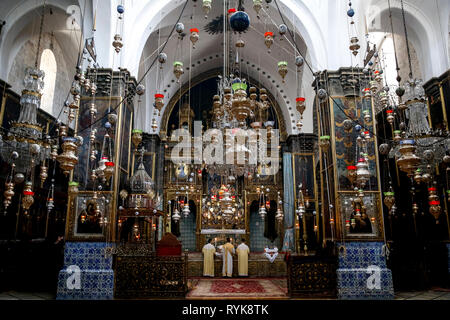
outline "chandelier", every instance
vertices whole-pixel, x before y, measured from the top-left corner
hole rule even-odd
[[[274,121],[269,121],[268,113],[271,106],[268,100],[267,89],[261,88],[258,93],[257,87],[249,87],[249,96],[247,93],[248,86],[246,80],[236,76],[232,75],[228,78],[219,77],[218,88],[218,94],[213,97],[213,127],[217,131],[212,137],[212,143],[219,143],[219,134],[223,139],[224,152],[220,163],[215,162],[211,164],[206,164],[206,169],[210,174],[214,174],[233,179],[244,176],[251,179],[257,171],[257,139],[260,138],[265,141],[271,138],[274,134]],[[266,129],[268,133],[264,134],[259,129]],[[255,131],[248,131],[249,127]]]
[[[15,171],[19,173],[24,173],[28,172],[45,159],[49,158],[50,154],[50,145],[42,140],[43,128],[37,121],[37,109],[40,107],[43,85],[44,72],[36,68],[27,68],[25,72],[24,87],[20,101],[21,109],[18,121],[11,122],[11,128],[5,138],[4,141],[1,154],[3,159],[10,165],[15,164]],[[13,156],[13,152],[17,152],[17,156]]]
[[[204,223],[225,224],[232,224],[237,222],[244,217],[243,206],[239,199],[235,188],[230,185],[221,185],[220,188],[215,188],[211,189],[211,195],[202,199],[202,212]]]

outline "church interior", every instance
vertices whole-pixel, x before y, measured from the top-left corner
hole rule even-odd
[[[169,0],[1,0],[0,9],[0,300],[21,292],[46,292],[49,300],[170,299],[290,299],[389,300],[415,297],[409,292],[425,292],[428,299],[450,300],[450,128],[450,0]]]

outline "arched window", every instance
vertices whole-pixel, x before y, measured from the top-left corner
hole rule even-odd
[[[52,115],[53,109],[53,104],[55,88],[56,81],[57,65],[55,57],[51,49],[45,49],[44,50],[41,56],[40,63],[40,69],[45,72],[43,93],[41,101],[41,109]]]
[[[381,54],[384,59],[383,60],[385,76],[385,85],[392,86],[397,85],[397,79],[396,81],[397,75],[395,55],[394,44],[392,36],[385,36],[380,48]]]

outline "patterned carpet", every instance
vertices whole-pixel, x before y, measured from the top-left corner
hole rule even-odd
[[[260,278],[256,279],[203,279],[192,279],[189,287],[191,288],[186,298],[234,298],[232,299],[239,298],[287,298],[287,288],[285,279],[264,279]]]

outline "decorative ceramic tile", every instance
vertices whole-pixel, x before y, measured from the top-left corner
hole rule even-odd
[[[112,299],[114,290],[114,272],[112,269],[112,256],[110,248],[114,246],[113,244],[90,242],[68,242],[65,244],[64,259],[64,268],[60,271],[58,279],[57,299],[65,300],[102,299]],[[74,273],[68,273],[66,269],[70,266],[77,266],[80,270],[80,289],[69,289],[67,282],[68,278]]]
[[[186,218],[184,218],[184,217],[180,219],[180,232],[181,236],[178,239],[181,241],[182,245],[182,250],[196,251],[196,224],[195,217],[192,213]]]
[[[384,243],[380,242],[349,242],[345,243],[337,243],[338,248],[344,248],[344,250],[339,250],[339,268],[366,268],[371,265],[375,265],[383,269],[386,268],[386,260],[383,254],[383,247]]]
[[[347,243],[340,243],[337,247],[344,247],[344,250],[339,250],[339,268],[337,271],[338,295],[338,299],[394,299],[394,294],[391,270],[387,269],[385,257],[383,254],[383,243],[379,242],[351,242]],[[379,289],[375,288],[370,288],[370,286],[376,283],[371,281],[376,272],[368,269],[369,265],[379,268],[380,276]]]
[[[58,281],[57,300],[104,300],[113,299],[114,289],[114,270],[82,270],[80,274],[80,289],[70,289],[67,283],[68,279],[73,273],[68,273],[66,269],[60,271]]]
[[[113,244],[101,242],[66,242],[65,246],[64,255],[64,266],[77,265],[81,270],[90,269],[110,269],[112,265],[112,256],[109,249],[115,245]]]

